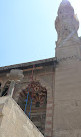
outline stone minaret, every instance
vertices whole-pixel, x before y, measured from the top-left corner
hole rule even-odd
[[[58,15],[55,22],[55,27],[58,35],[58,39],[56,43],[56,46],[59,47],[63,47],[67,46],[65,47],[69,46],[72,47],[70,46],[75,45],[75,43],[78,43],[79,45],[80,41],[81,40],[79,40],[77,32],[79,27],[79,22],[76,15],[75,16],[74,10],[69,1],[67,0],[63,0],[60,5],[58,11]],[[56,48],[56,56],[59,58],[61,57],[59,57],[58,57],[61,53],[61,52],[61,51],[59,51],[57,52],[58,48]],[[61,56],[62,57],[64,57],[63,54],[63,52]],[[68,56],[65,52],[66,56],[65,54],[66,58]],[[72,57],[74,54],[71,53]],[[57,53],[59,52],[60,52],[60,53]]]
[[[60,5],[58,11],[58,15],[55,22],[55,25],[58,37],[56,44],[56,55],[58,63],[55,70],[55,90],[54,103],[55,101],[54,108],[54,112],[53,131],[53,136],[56,137],[81,137],[81,41],[79,37],[78,36],[77,31],[79,27],[79,22],[74,12],[74,10],[69,1],[65,0],[63,0]]]
[[[61,44],[64,45],[62,44],[64,40],[68,38],[69,35],[74,34],[70,37],[72,38],[76,37],[77,38],[78,37],[77,32],[77,31],[79,27],[79,22],[76,15],[74,14],[74,10],[69,1],[67,0],[63,0],[60,5],[58,11],[58,15],[55,22],[55,27],[58,34],[57,47],[58,45],[61,46]]]

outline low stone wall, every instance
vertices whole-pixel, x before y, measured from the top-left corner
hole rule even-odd
[[[44,137],[41,133],[30,120],[24,113],[14,100],[10,97],[1,97],[0,100],[0,137]]]

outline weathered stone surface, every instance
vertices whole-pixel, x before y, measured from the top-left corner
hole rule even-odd
[[[54,62],[55,62],[54,58],[50,59],[47,59],[46,62],[44,61],[40,61],[41,63],[41,67],[40,66],[38,70],[36,66],[36,70],[34,70],[34,78],[40,82],[42,86],[46,87],[47,91],[47,105],[48,107],[46,109],[46,117],[45,124],[42,126],[45,127],[45,131],[43,133],[48,136],[49,133],[52,137],[52,127],[53,121],[52,123],[53,119],[53,110],[50,106],[49,108],[50,102],[52,107],[53,105],[53,97],[54,91],[53,93],[54,89]],[[29,67],[28,69],[25,69],[24,75],[24,79],[23,77],[22,81],[18,82],[16,82],[13,94],[13,97],[16,102],[18,102],[20,94],[23,90],[24,89],[26,88],[31,80],[32,71],[32,67],[29,71]],[[3,73],[0,73],[0,78],[2,81],[3,87],[4,89],[5,84],[9,79],[9,77],[6,77],[6,74],[9,72],[3,71]],[[40,117],[43,112],[41,109],[40,109],[40,113],[39,111],[37,112],[39,115]],[[11,93],[11,90],[13,86],[10,85],[10,92],[7,93]],[[49,131],[48,129],[49,125],[51,125]],[[23,67],[23,72],[24,70],[24,65]],[[14,68],[15,70],[16,65]],[[44,63],[46,64],[42,65]],[[30,63],[26,64],[27,65]],[[48,62],[48,66],[47,64]],[[39,63],[38,65],[40,65]],[[14,80],[15,82],[15,79]],[[36,116],[36,113],[35,114]],[[48,124],[49,123],[51,124]],[[37,127],[37,124],[36,125]],[[39,124],[38,125],[39,127]]]
[[[75,59],[75,61],[71,62],[70,58],[68,61],[60,61],[56,69],[55,76],[55,97],[54,114],[54,137],[74,137],[81,136],[81,131],[80,133],[81,127],[81,61]]]
[[[24,77],[23,72],[22,70],[16,69],[12,69],[8,75],[7,73],[7,78],[8,76],[10,80],[16,80],[14,81],[20,80]]]
[[[60,130],[59,132],[55,132],[55,137],[81,137],[81,130],[75,129],[77,130],[61,130],[63,131]]]
[[[58,62],[58,64],[55,70],[55,91],[54,104],[55,102],[54,109],[54,117],[53,124],[54,122],[53,128],[54,126],[53,132],[53,136],[56,137],[81,137],[81,60],[80,62],[81,54],[81,42],[79,38],[78,37],[77,32],[79,23],[77,19],[75,18],[74,20],[74,11],[70,4],[67,0],[63,0],[61,4],[60,5],[58,12],[58,16],[56,20],[56,29],[58,34],[58,38],[56,50],[56,55]],[[75,31],[75,33],[71,35],[72,32]]]
[[[58,11],[58,15],[55,22],[55,26],[58,34],[58,40],[56,44],[57,44],[57,46],[63,45],[62,44],[64,40],[65,42],[67,38],[68,41],[71,37],[71,39],[75,39],[76,38],[77,39],[78,38],[77,31],[79,27],[79,22],[74,12],[74,10],[69,1],[67,0],[63,0],[60,5]]]
[[[43,137],[43,136],[34,125],[24,113],[12,98],[8,97],[4,97],[0,98],[0,107],[1,107],[0,112],[1,116],[0,114],[0,137]]]
[[[15,86],[15,81],[13,79],[10,84],[9,90],[8,91],[8,95],[12,97],[13,95],[14,90]]]

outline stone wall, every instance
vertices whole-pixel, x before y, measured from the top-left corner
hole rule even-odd
[[[54,87],[55,79],[55,70],[54,65],[49,65],[47,66],[41,66],[41,68],[37,70],[34,70],[34,79],[35,79],[40,82],[41,85],[46,88],[47,92],[47,99],[46,114],[45,127],[45,131],[44,135],[47,137],[52,137],[53,135],[53,118],[54,106],[53,108],[54,104],[54,97],[55,85]],[[32,71],[28,70],[26,71],[24,71],[24,77],[21,81],[16,83],[15,86],[14,94],[13,97],[16,102],[18,102],[18,100],[20,92],[24,91],[22,90],[26,88],[31,80],[31,77]],[[3,72],[4,73],[0,73],[0,78],[2,83],[2,87],[4,87],[5,83],[9,80],[7,76],[6,78],[7,73]]]
[[[4,97],[0,98],[0,137],[43,137],[43,136],[38,130],[35,126],[24,113],[21,109],[11,97]]]
[[[79,58],[77,59],[71,58],[73,59],[66,59],[62,61],[59,61],[59,64],[57,66],[55,76],[55,98],[54,115],[54,137],[80,137],[81,135],[81,62]]]

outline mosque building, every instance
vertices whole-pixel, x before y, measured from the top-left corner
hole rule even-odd
[[[79,37],[77,32],[79,28],[79,22],[73,8],[68,0],[62,0],[58,9],[57,16],[55,22],[55,26],[57,33],[57,39],[55,53],[55,57],[37,61],[19,64],[2,67],[0,67],[0,137],[81,137],[81,80],[81,38]]]

